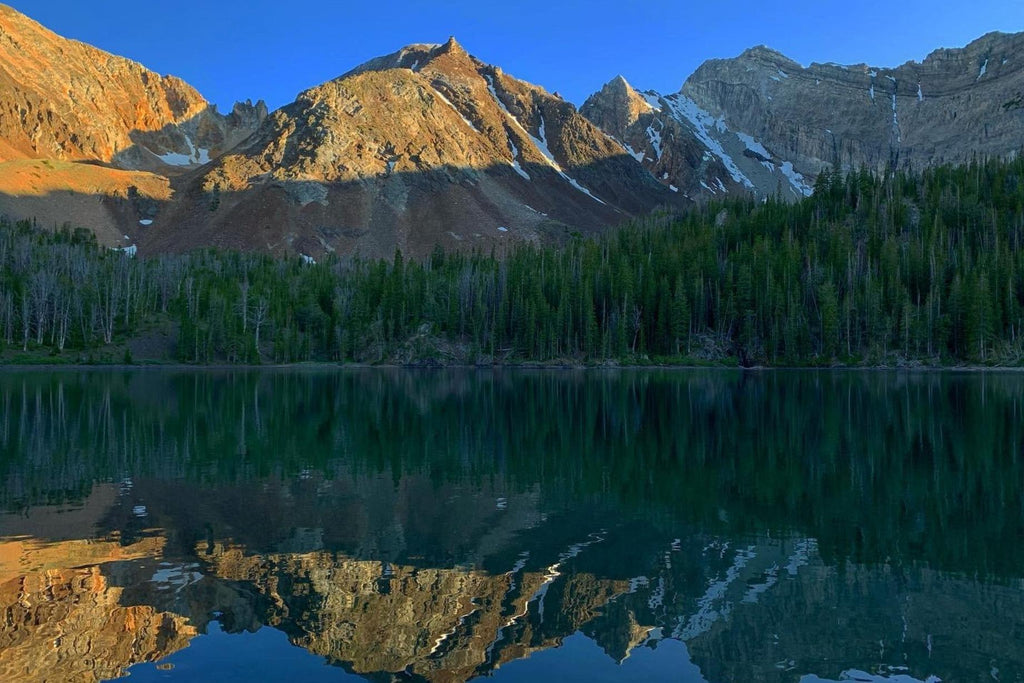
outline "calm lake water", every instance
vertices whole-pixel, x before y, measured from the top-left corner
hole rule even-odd
[[[371,680],[626,681],[1023,681],[1024,667],[1024,375],[686,371],[561,372],[360,370],[278,371],[31,371],[0,373],[0,681],[101,680],[130,676],[133,681]]]

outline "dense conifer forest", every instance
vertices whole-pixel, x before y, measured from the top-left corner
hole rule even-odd
[[[655,215],[596,239],[574,237],[559,247],[517,246],[502,254],[436,252],[420,263],[397,254],[386,260],[332,257],[314,265],[297,258],[214,251],[136,258],[125,252],[100,248],[87,230],[38,231],[30,222],[0,222],[0,357],[9,362],[179,361],[189,363],[393,362],[430,364],[508,362],[787,365],[1020,365],[1024,359],[1024,159],[874,175],[866,171],[822,174],[811,197],[797,204],[774,200],[733,199],[705,204],[684,215]],[[171,340],[162,348],[143,343],[153,337]]]

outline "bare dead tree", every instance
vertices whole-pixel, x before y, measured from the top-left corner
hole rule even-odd
[[[104,343],[110,344],[113,338],[114,324],[117,317],[120,299],[118,295],[116,281],[113,272],[97,272],[95,284],[96,295],[96,308],[102,336]]]
[[[36,344],[41,346],[45,333],[51,300],[56,284],[54,275],[48,270],[44,269],[35,272],[30,279],[29,287],[33,310],[36,333]]]
[[[260,297],[255,303],[252,312],[252,321],[254,329],[254,340],[256,348],[257,359],[261,359],[260,340],[260,335],[262,327],[266,324],[269,318],[269,303],[264,297]]]
[[[0,291],[0,333],[2,333],[5,344],[9,345],[12,343],[14,316],[13,293],[6,290]]]
[[[243,334],[247,333],[248,328],[249,308],[249,299],[250,285],[247,272],[239,286],[240,288],[241,297],[237,306],[242,317],[242,322]]]
[[[32,305],[31,298],[27,289],[23,289],[21,295],[21,321],[23,336],[23,351],[27,351],[28,342],[30,337],[31,325],[31,317]]]
[[[70,323],[73,293],[72,289],[65,287],[58,287],[56,293],[54,301],[54,333],[56,345],[59,351],[63,352],[67,340]]]

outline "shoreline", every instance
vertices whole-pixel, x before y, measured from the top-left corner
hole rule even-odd
[[[987,366],[971,365],[925,366],[845,365],[814,367],[798,366],[755,366],[747,367],[716,364],[707,365],[645,364],[614,365],[610,364],[563,364],[549,363],[493,364],[449,364],[343,363],[321,362],[261,364],[201,364],[140,362],[131,364],[120,363],[100,364],[49,364],[45,363],[11,364],[0,363],[0,373],[11,371],[177,371],[255,371],[388,370],[441,371],[453,370],[494,371],[681,371],[786,372],[890,372],[911,374],[942,373],[1024,373],[1023,366]]]

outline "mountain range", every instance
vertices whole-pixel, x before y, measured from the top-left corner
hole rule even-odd
[[[1016,154],[1024,136],[1024,34],[991,33],[960,49],[938,49],[923,60],[891,69],[816,63],[805,67],[766,47],[755,47],[732,59],[706,61],[675,94],[636,89],[619,75],[579,107],[472,56],[453,38],[442,44],[416,44],[358,66],[338,78],[300,93],[294,102],[270,113],[263,101],[238,103],[225,115],[180,78],[158,75],[131,61],[57,35],[9,7],[0,5],[0,215],[35,219],[46,227],[68,224],[90,228],[104,245],[152,254],[212,246],[320,258],[329,253],[389,256],[396,248],[420,257],[435,248],[498,251],[513,243],[556,243],[573,234],[593,234],[657,210],[677,211],[695,203],[730,195],[777,196],[794,201],[812,193],[816,176],[829,169],[918,167]]]

